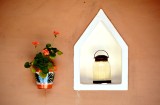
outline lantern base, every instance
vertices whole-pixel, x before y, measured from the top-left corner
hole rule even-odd
[[[93,84],[97,84],[106,83],[111,83],[111,80],[95,80],[94,79]]]

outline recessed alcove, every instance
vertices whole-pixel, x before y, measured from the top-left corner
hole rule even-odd
[[[98,13],[92,21],[76,43],[74,47],[74,89],[77,90],[128,90],[128,47],[108,18],[105,14],[101,8]],[[108,55],[109,55],[108,62],[110,63],[111,69],[111,79],[112,83],[110,84],[93,84],[93,71],[94,55],[97,50],[103,50],[107,51]],[[100,52],[100,54],[104,54],[104,52]]]

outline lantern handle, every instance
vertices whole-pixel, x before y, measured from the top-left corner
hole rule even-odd
[[[95,58],[96,53],[100,51],[103,51],[107,53],[107,57],[109,58],[109,54],[104,50],[99,50],[95,52],[94,57]]]

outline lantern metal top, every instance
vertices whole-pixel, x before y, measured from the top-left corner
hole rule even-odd
[[[108,61],[109,56],[107,52],[104,50],[100,50],[96,51],[94,55],[95,61]],[[107,55],[108,56],[104,55],[97,55],[96,57],[97,52],[100,52],[98,51],[102,51],[106,53]]]

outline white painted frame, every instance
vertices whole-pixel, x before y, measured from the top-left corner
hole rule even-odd
[[[81,36],[79,40],[77,42],[74,47],[74,90],[128,90],[128,47],[127,45],[115,28],[103,11],[101,8],[98,13],[89,25],[85,31]],[[107,27],[112,34],[115,39],[116,39],[122,50],[122,80],[121,84],[112,84],[108,85],[102,84],[81,84],[80,81],[80,47],[83,43],[88,37],[95,27],[100,21],[104,21],[103,22]]]

